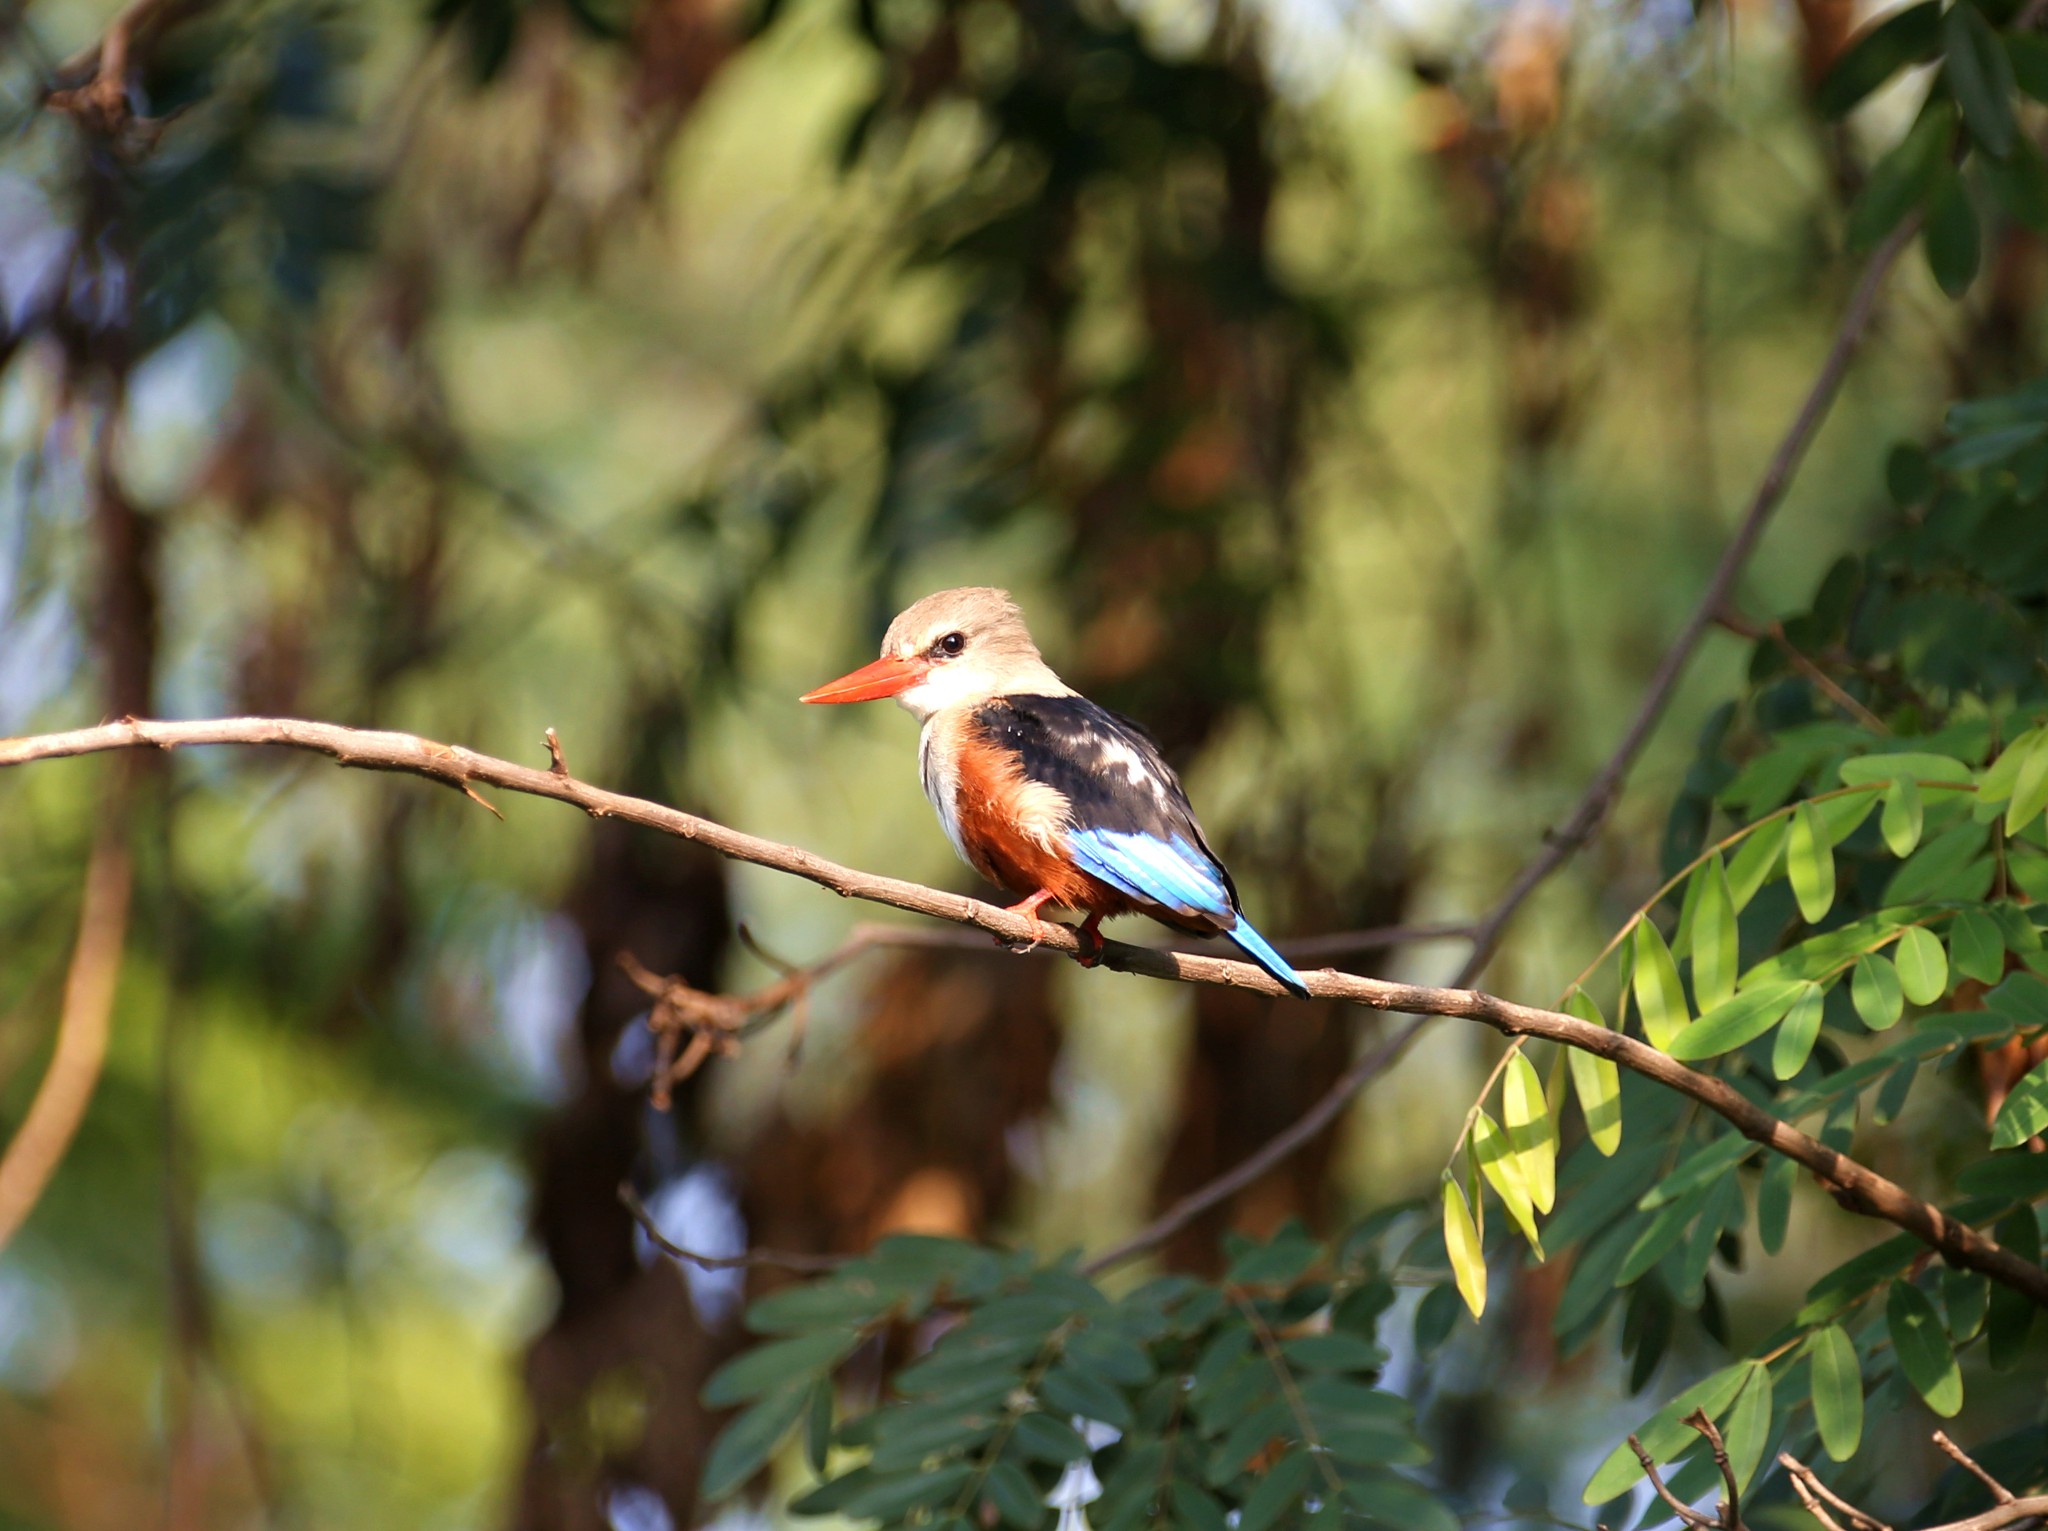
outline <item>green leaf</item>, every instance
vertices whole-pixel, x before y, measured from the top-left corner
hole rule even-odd
[[[1687,928],[1693,964],[1694,993],[1702,1014],[1728,1001],[1734,994],[1739,968],[1738,934],[1735,909],[1724,862],[1718,852],[1697,870],[1692,878],[1698,889]]]
[[[1062,1466],[1086,1458],[1090,1453],[1087,1444],[1076,1430],[1064,1421],[1042,1412],[1032,1411],[1017,1417],[1013,1427],[1011,1441],[1027,1458]]]
[[[1618,1067],[1613,1061],[1579,1048],[1566,1049],[1571,1078],[1592,1143],[1601,1155],[1611,1157],[1620,1147],[1622,1129]],[[1564,1009],[1574,1017],[1605,1028],[1607,1024],[1596,1003],[1582,990],[1575,988],[1565,1001]]]
[[[1739,913],[1771,877],[1784,850],[1789,828],[1789,818],[1781,817],[1758,826],[1744,838],[1728,868],[1728,877],[1733,907]]]
[[[1349,1479],[1344,1486],[1344,1499],[1372,1524],[1395,1531],[1461,1531],[1462,1522],[1441,1501],[1418,1485],[1390,1473],[1378,1472]]]
[[[1672,1057],[1689,1062],[1714,1057],[1739,1047],[1764,1034],[1785,1017],[1795,1002],[1813,985],[1807,981],[1792,980],[1770,983],[1743,992],[1700,1018],[1677,1037],[1669,1050]]]
[[[1855,1453],[1861,1440],[1864,1412],[1863,1383],[1855,1344],[1840,1326],[1831,1323],[1814,1334],[1811,1349],[1811,1377],[1813,1409],[1822,1444],[1832,1461],[1848,1461]]]
[[[1988,984],[1996,983],[2003,974],[2005,949],[2003,939],[1995,920],[1980,909],[1971,908],[1960,911],[1949,931],[1950,953],[1953,966],[1964,977]]]
[[[1375,1371],[1386,1364],[1389,1355],[1384,1347],[1356,1334],[1339,1330],[1294,1336],[1282,1342],[1281,1351],[1289,1365],[1299,1371],[1322,1372]],[[1390,1301],[1392,1295],[1390,1287],[1386,1292]]]
[[[1176,1476],[1168,1486],[1176,1531],[1226,1531],[1227,1521],[1221,1504],[1202,1487],[1186,1478]]]
[[[1988,1357],[1994,1370],[2008,1370],[2021,1356],[2039,1309],[2030,1297],[2001,1283],[1992,1289],[1986,1324]],[[1996,1241],[2018,1258],[2039,1265],[2042,1253],[2038,1218],[2032,1206],[2019,1206],[1999,1219],[1993,1228]]]
[[[1236,1531],[1266,1531],[1300,1496],[1314,1476],[1314,1461],[1308,1450],[1289,1451],[1275,1461],[1244,1502]]]
[[[1134,1418],[1123,1394],[1100,1378],[1077,1367],[1069,1356],[1040,1380],[1039,1395],[1050,1411],[1097,1420],[1120,1429],[1130,1429]]]
[[[1443,1178],[1442,1196],[1445,1244],[1459,1293],[1476,1319],[1483,1314],[1486,1297],[1486,1265],[1475,1225],[1463,1191],[1452,1177],[1447,1174]]]
[[[1945,58],[1944,72],[1973,138],[1995,157],[2002,159],[2011,153],[2018,131],[2011,98],[2017,89],[2012,64],[1996,32],[1975,4],[1958,3],[1951,6],[1942,20],[1942,45]]]
[[[1761,1362],[1753,1362],[1722,1427],[1725,1448],[1738,1493],[1746,1493],[1761,1461],[1771,1422],[1773,1389],[1768,1367]]]
[[[2048,1060],[2032,1069],[2012,1090],[2002,1105],[1994,1122],[1991,1143],[1994,1149],[2014,1148],[2048,1129]]]
[[[2023,134],[2015,143],[2014,152],[2004,161],[1987,158],[1980,165],[1983,177],[1999,206],[2010,219],[2036,233],[2048,233],[2048,164]],[[2029,35],[2024,41],[2048,50],[2048,40]],[[2015,35],[2008,37],[2008,48],[2023,39]]]
[[[1837,770],[1844,785],[1867,785],[1892,782],[1909,777],[1917,783],[1947,783],[1962,787],[1974,782],[1975,773],[1961,761],[1952,756],[1922,751],[1894,751],[1844,759]]]
[[[1630,1285],[1651,1270],[1681,1239],[1686,1229],[1703,1208],[1710,1191],[1709,1186],[1696,1188],[1662,1207],[1629,1249],[1615,1278],[1616,1287]]]
[[[1557,1133],[1541,1080],[1524,1053],[1519,1051],[1510,1058],[1502,1084],[1503,1121],[1508,1141],[1520,1164],[1521,1175],[1537,1211],[1547,1213],[1554,1206]]]
[[[1846,234],[1851,247],[1860,253],[1873,249],[1922,201],[1947,164],[1956,126],[1952,108],[1946,103],[1931,99],[1905,138],[1875,165],[1850,212]]]
[[[2048,983],[2034,973],[2021,971],[2008,976],[1985,995],[1985,1006],[1992,1013],[2021,1027],[2036,1027],[2048,1024]],[[2011,930],[2004,932],[2010,941]]]
[[[805,1434],[804,1441],[806,1462],[814,1474],[823,1475],[829,1458],[834,1419],[835,1387],[830,1376],[821,1378],[815,1385],[805,1411]]]
[[[1831,841],[1818,807],[1809,800],[1800,804],[1793,814],[1787,841],[1788,874],[1802,917],[1810,924],[1816,924],[1826,916],[1835,897],[1835,874]]]
[[[1029,1476],[1013,1462],[998,1461],[989,1470],[983,1484],[982,1494],[1004,1522],[1020,1531],[1031,1531],[1043,1523],[1046,1511],[1042,1498]]]
[[[1937,55],[1940,43],[1940,7],[1936,0],[1923,0],[1871,26],[1844,48],[1815,92],[1815,105],[1825,116],[1841,118],[1907,66],[1927,62]]]
[[[817,1374],[830,1370],[861,1341],[861,1331],[834,1329],[756,1346],[718,1369],[706,1382],[701,1393],[703,1403],[717,1409],[758,1398],[795,1379],[812,1380]]]
[[[1987,825],[1965,822],[1924,842],[1893,874],[1882,897],[1886,905],[1912,904],[1925,899],[1969,899],[1979,897],[1990,884],[1989,862],[1981,858],[1989,839]]]
[[[1543,1256],[1534,1211],[1533,1199],[1519,1158],[1511,1151],[1509,1137],[1484,1110],[1475,1115],[1469,1147],[1474,1161],[1540,1260]]]
[[[768,1459],[810,1403],[811,1385],[809,1379],[798,1379],[785,1384],[736,1416],[719,1436],[705,1464],[699,1492],[706,1501],[719,1501],[737,1491]]]
[[[1930,1299],[1909,1281],[1901,1279],[1892,1283],[1886,1306],[1887,1326],[1901,1370],[1934,1412],[1944,1417],[1954,1417],[1963,1403],[1963,1381],[1947,1334]]]
[[[847,1498],[841,1508],[844,1515],[854,1519],[895,1520],[918,1508],[952,1498],[966,1485],[973,1475],[973,1467],[967,1462],[953,1462],[928,1471],[918,1470],[898,1475],[879,1475]],[[1012,1523],[1033,1526],[1039,1522]]]
[[[1939,176],[1929,194],[1922,242],[1930,270],[1944,293],[1951,298],[1964,297],[1979,271],[1982,249],[1977,215],[1961,173],[1949,168]]]
[[[1980,1273],[1960,1267],[1944,1266],[1941,1273],[1943,1306],[1951,1339],[1959,1343],[1971,1340],[1982,1329],[1988,1310],[1991,1281]]]
[[[2016,788],[2019,772],[2026,763],[2034,747],[2048,737],[2048,727],[2037,726],[2021,733],[2010,741],[1995,760],[1977,776],[1979,798],[1990,803],[2009,800]]]
[[[1894,855],[1902,859],[1910,855],[1918,844],[1924,824],[1924,807],[1917,782],[1911,776],[1901,776],[1894,779],[1886,790],[1880,824],[1882,836]]]
[[[2002,34],[2018,90],[2038,101],[2048,101],[2048,40],[2035,33],[2017,31]]]
[[[1809,980],[1789,1008],[1773,1042],[1772,1069],[1775,1078],[1786,1080],[1798,1074],[1805,1065],[1820,1031],[1824,1014],[1825,992],[1818,983]]]
[[[1738,1362],[1687,1388],[1634,1433],[1655,1462],[1666,1463],[1700,1439],[1682,1420],[1699,1408],[1717,1422],[1748,1381],[1757,1362]],[[1582,1502],[1591,1505],[1605,1504],[1643,1478],[1641,1465],[1626,1440],[1608,1455],[1582,1492]]]
[[[1926,926],[1909,926],[1902,934],[1894,950],[1893,960],[1904,997],[1913,1004],[1923,1006],[1933,1004],[1946,992],[1948,978],[1947,955],[1938,938]]]
[[[1994,1154],[1965,1167],[1956,1177],[1957,1189],[1967,1195],[1992,1197],[2002,1202],[2035,1201],[2048,1194],[2048,1154],[2036,1154],[2022,1150]]]
[[[1884,1031],[1897,1023],[1903,1014],[1904,996],[1896,969],[1882,953],[1865,953],[1855,964],[1851,982],[1851,997],[1855,1009],[1870,1031]]]
[[[1776,1254],[1782,1249],[1789,1222],[1792,1194],[1795,1187],[1798,1167],[1796,1161],[1774,1154],[1766,1164],[1758,1187],[1756,1219],[1759,1240],[1767,1253]]]
[[[2017,834],[2048,805],[2048,734],[2035,732],[2019,765],[2006,815],[2005,832],[2009,838]]]
[[[1646,917],[1637,920],[1633,941],[1634,966],[1633,987],[1646,1038],[1655,1047],[1665,1051],[1675,1037],[1690,1021],[1685,997],[1670,950],[1660,930]]]

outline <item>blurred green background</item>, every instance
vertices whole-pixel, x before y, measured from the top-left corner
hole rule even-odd
[[[0,12],[0,735],[120,715],[288,714],[408,730],[538,764],[553,726],[576,773],[875,871],[970,890],[916,785],[913,725],[894,709],[801,709],[795,695],[869,657],[891,612],[944,584],[1007,585],[1064,675],[1161,737],[1262,927],[1277,938],[1472,916],[1493,900],[1611,750],[1813,376],[1853,279],[1843,208],[1914,106],[1910,80],[1833,125],[1810,92],[1860,13],[1836,0],[1691,8],[1664,1],[451,0],[411,5],[169,0],[136,39],[135,125],[111,133],[42,106],[42,91],[114,21],[107,5],[44,0]],[[890,1228],[1099,1247],[1298,1116],[1379,1023],[987,952],[870,957],[814,996],[800,1058],[773,1031],[653,1113],[619,954],[734,992],[773,976],[734,928],[793,961],[821,954],[871,909],[548,804],[499,796],[502,823],[448,791],[299,758],[212,750],[137,768],[135,901],[106,1074],[68,1161],[0,1265],[0,1526],[643,1527],[687,1524],[710,1421],[694,1389],[734,1346],[739,1281],[658,1265],[613,1195],[632,1176],[671,1235],[699,1249],[855,1250]],[[1839,404],[1739,590],[1752,619],[1803,608],[1827,564],[1883,525],[1883,447],[1926,431],[1950,397],[2032,375],[2041,250],[2015,233],[1958,306],[1908,257]],[[1566,1504],[1633,1414],[1611,1356],[1553,1357],[1541,1273],[1432,1369],[1409,1374],[1450,1480],[1482,1505],[1529,1478]],[[1431,1188],[1496,1043],[1455,1023],[1437,1027],[1324,1143],[1167,1248],[1164,1262],[1211,1270],[1221,1227],[1323,1226]],[[87,855],[121,764],[108,757],[35,766],[0,779],[0,1121],[18,1121],[47,1058]],[[1710,636],[1608,830],[1528,907],[1486,983],[1547,1003],[1656,881],[1664,819],[1708,710],[1740,687],[1748,645]],[[1872,1233],[1813,1193],[1787,1247],[1725,1292],[1741,1332]],[[1442,981],[1463,956],[1453,940],[1359,955],[1359,971]]]

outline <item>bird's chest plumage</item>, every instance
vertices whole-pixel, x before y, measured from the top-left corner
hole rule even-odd
[[[1048,888],[1058,903],[1073,908],[1091,908],[1117,899],[1114,893],[1075,867],[1063,841],[1072,815],[1068,799],[1056,789],[1026,775],[1014,750],[991,738],[966,709],[935,715],[922,732],[920,751],[921,779],[949,838],[962,859],[991,881],[1024,895]]]

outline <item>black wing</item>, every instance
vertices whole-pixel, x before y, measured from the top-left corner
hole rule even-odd
[[[1027,777],[1058,790],[1072,806],[1067,848],[1084,868],[1131,895],[1185,913],[1233,924],[1239,901],[1229,875],[1208,846],[1178,778],[1139,725],[1080,696],[1017,695],[996,699],[976,711],[975,722],[987,740],[1013,754]]]

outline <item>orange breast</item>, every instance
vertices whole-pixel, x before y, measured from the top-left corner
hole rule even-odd
[[[962,842],[976,868],[991,881],[1022,896],[1048,889],[1055,904],[1075,910],[1112,916],[1137,907],[1129,897],[1076,867],[1059,847],[1068,809],[1064,798],[1054,789],[1026,779],[1011,754],[978,740],[968,740],[961,746],[955,809]]]

